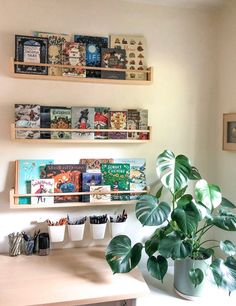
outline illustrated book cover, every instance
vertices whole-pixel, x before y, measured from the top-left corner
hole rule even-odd
[[[91,186],[101,185],[102,181],[102,174],[100,173],[82,173],[82,191],[85,192],[89,192]],[[89,202],[90,200],[90,195],[82,195],[81,200],[82,198],[82,202]]]
[[[40,106],[36,104],[15,104],[15,127],[21,127],[36,128],[40,128]],[[16,131],[16,138],[25,139],[35,139],[40,138],[40,131],[30,131],[18,130],[20,131]]]
[[[46,173],[46,177],[54,179],[54,193],[61,193],[80,192],[81,190],[81,173],[86,171],[86,165],[78,164],[56,164],[52,165],[47,165],[45,169]],[[80,196],[75,195],[71,196],[67,195],[68,196],[55,196],[54,198],[54,202],[56,203],[67,202],[78,202],[80,198]]]
[[[146,42],[144,37],[143,36],[121,35],[110,35],[110,47],[112,48],[116,48],[121,49],[126,51],[126,66],[128,70],[137,70],[141,72],[136,73],[131,71],[127,72],[126,73],[126,79],[132,79],[145,80],[147,79],[146,74],[142,72],[142,71],[147,69],[146,56]]]
[[[90,107],[72,107],[72,128],[75,129],[93,129],[94,125],[94,108]],[[90,133],[82,132],[78,132],[80,131],[76,132],[72,132],[72,139],[94,139],[94,132],[88,132]]]
[[[114,160],[115,163],[129,164],[130,166],[130,190],[135,191],[139,191],[146,190],[147,185],[146,182],[146,159],[142,158],[119,158]],[[133,200],[137,199],[139,196],[139,194],[131,194],[129,199]]]
[[[84,43],[86,46],[86,66],[91,67],[101,67],[101,48],[107,48],[108,46],[108,38],[106,37],[87,36],[81,35],[75,35],[74,37],[74,41],[78,43]],[[100,78],[101,76],[101,71],[97,70],[86,70],[86,77],[89,78]]]
[[[138,130],[139,128],[140,116],[140,112],[136,109],[128,109],[127,112],[127,129],[130,130]],[[128,132],[128,139],[138,139],[138,133],[136,132]]]
[[[101,51],[102,58],[101,63],[101,67],[108,68],[126,69],[126,54],[125,50],[121,49],[113,48],[102,48]],[[125,71],[103,71],[102,69],[101,74],[101,78],[108,79],[125,79]]]
[[[111,194],[106,192],[110,192],[111,190],[111,186],[107,185],[102,185],[100,186],[90,186],[90,190],[91,192],[95,192],[95,194],[91,194],[90,197],[90,201],[91,203],[102,202],[107,202],[111,201]]]
[[[100,173],[101,171],[101,164],[109,163],[113,163],[114,160],[112,158],[98,159],[90,159],[82,158],[84,159],[80,159],[80,164],[85,164],[86,166],[86,172],[93,173],[93,172]]]
[[[66,42],[70,42],[71,37],[67,34],[55,33],[46,32],[34,31],[33,34],[34,36],[48,38],[48,63],[51,64],[63,64],[63,47]],[[58,76],[62,75],[62,69],[59,67],[49,67],[48,70],[48,74],[54,76]]]
[[[101,164],[101,170],[103,178],[103,185],[110,185],[111,187],[111,191],[126,191],[130,190],[130,164],[114,163],[110,164],[106,163],[108,164]],[[118,201],[129,200],[130,198],[129,194],[112,194],[110,198],[114,201]]]
[[[54,191],[54,180],[52,179],[33,179],[35,180],[31,180],[31,193],[39,195],[45,193],[53,193]],[[31,203],[32,205],[43,204],[53,204],[54,202],[54,197],[52,196],[41,196],[33,197],[32,195],[31,199]]]
[[[16,194],[27,194],[31,193],[31,180],[43,178],[46,178],[46,173],[45,171],[46,165],[50,165],[53,164],[54,160],[52,159],[32,160],[26,159],[24,160],[16,160],[16,167],[15,186],[15,190]],[[32,202],[31,201],[30,197],[19,197],[19,204],[29,204]]]
[[[108,107],[95,107],[94,120],[94,129],[102,129],[100,130],[108,129],[109,127],[109,114],[110,108]],[[108,133],[102,132],[95,132],[94,138],[97,139],[108,139]]]
[[[74,67],[75,68],[63,68],[63,76],[82,77],[86,77],[86,73],[85,69],[80,66],[85,66],[86,62],[85,63],[86,51],[85,47],[86,48],[85,44],[81,43],[71,42],[66,42],[63,47],[63,64],[66,65],[70,65]]]
[[[140,130],[147,130],[148,128],[148,110],[146,109],[139,109],[140,116],[139,127]],[[138,132],[138,134],[137,138],[140,139],[147,139],[149,138],[149,134],[144,132]]]
[[[50,127],[54,129],[70,129],[71,127],[71,110],[70,108],[66,109],[51,108],[50,111],[50,118],[51,124],[50,122]],[[71,132],[61,131],[57,131],[59,132],[51,132],[51,138],[54,139],[71,139]]]
[[[48,39],[46,38],[30,36],[15,35],[15,60],[20,62],[37,63],[48,63]],[[15,65],[15,73],[27,74],[31,74],[48,75],[48,67],[41,66],[19,65]]]
[[[109,114],[109,128],[111,129],[120,130],[127,129],[127,112],[125,111],[110,111]],[[108,134],[108,138],[111,139],[127,139],[127,132],[122,132],[119,131],[115,132],[109,132]]]

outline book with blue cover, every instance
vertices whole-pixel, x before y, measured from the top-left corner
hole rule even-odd
[[[16,160],[16,185],[15,183],[16,194],[27,194],[31,193],[31,181],[35,179],[45,178],[46,177],[46,173],[45,171],[46,165],[50,165],[53,164],[54,160],[50,159],[36,160],[32,160],[27,159],[23,160]],[[19,200],[19,204],[30,204],[31,202],[31,198],[29,197],[20,197]]]
[[[107,48],[108,46],[108,38],[106,37],[86,36],[82,35],[74,35],[74,41],[78,43],[84,43],[86,46],[86,66],[97,67],[101,67],[101,48]],[[100,78],[101,76],[101,71],[97,70],[86,70],[86,77],[89,78]]]
[[[82,173],[82,191],[84,192],[88,192],[90,191],[90,187],[93,186],[101,185],[102,181],[102,174],[100,173]],[[90,202],[90,196],[89,194],[87,195],[82,195],[82,202]]]

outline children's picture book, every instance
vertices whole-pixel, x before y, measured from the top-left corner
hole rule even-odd
[[[99,186],[90,186],[90,190],[91,192],[95,192],[95,194],[91,194],[90,197],[90,201],[91,203],[102,202],[107,202],[111,201],[111,195],[112,194],[106,193],[111,191],[111,186],[109,185],[103,185]]]
[[[110,185],[111,187],[111,191],[121,191],[126,190],[126,191],[130,190],[130,166],[129,164],[115,163],[110,164],[106,163],[108,164],[101,164],[101,168],[103,179],[103,185]],[[125,200],[129,200],[130,198],[129,194],[112,194],[110,198],[114,201],[121,200],[121,201]]]
[[[21,127],[36,128],[40,128],[40,106],[36,104],[15,104],[15,127]],[[35,139],[40,138],[40,131],[29,131],[20,130],[16,131],[16,138],[25,139]]]
[[[85,63],[86,52],[86,48],[85,44],[81,43],[71,42],[65,42],[63,48],[63,64],[66,65],[70,65],[74,67],[75,68],[63,68],[63,76],[80,77],[84,77],[86,76],[86,72],[84,68],[80,66],[85,66],[86,62]]]
[[[48,63],[48,38],[30,36],[16,35],[15,38],[15,60],[21,62],[34,63],[44,63],[42,64]],[[15,65],[15,73],[27,74],[31,74],[48,75],[48,67],[42,66],[17,65]]]
[[[148,128],[148,110],[146,109],[139,109],[140,116],[139,127],[140,130],[147,130]],[[149,138],[149,134],[145,132],[138,132],[138,134],[137,138],[140,139],[147,139]]]
[[[35,179],[46,178],[46,173],[45,171],[46,165],[50,165],[53,164],[54,160],[52,159],[32,160],[26,159],[24,160],[16,160],[16,166],[15,187],[15,193],[18,194],[30,194],[31,192],[31,181]],[[31,201],[30,197],[19,197],[19,204],[29,204],[32,202]]]
[[[127,71],[126,74],[126,79],[132,79],[145,80],[147,79],[146,74],[142,72],[142,71],[147,69],[146,56],[146,42],[144,37],[142,36],[124,35],[110,35],[110,47],[112,48],[116,48],[121,49],[126,51],[126,65],[128,70],[134,70],[141,71],[136,73],[131,71]]]
[[[93,129],[94,125],[94,108],[90,107],[72,107],[72,128],[77,129]],[[80,131],[76,132],[72,132],[72,139],[94,139],[94,132],[88,132],[90,133],[82,132],[78,132]]]
[[[34,36],[48,38],[48,63],[51,64],[63,64],[63,47],[66,42],[70,42],[70,35],[66,34],[56,33],[45,32],[35,31],[33,33]],[[49,67],[48,69],[48,73],[49,75],[58,76],[62,75],[62,69],[58,67]]]
[[[93,173],[93,172],[98,173],[102,172],[101,171],[101,164],[109,163],[113,163],[114,160],[112,158],[98,159],[92,159],[82,158],[84,159],[80,159],[80,164],[85,164],[86,166],[86,172]]]
[[[45,193],[53,193],[54,191],[54,180],[52,179],[33,179],[35,180],[31,180],[31,193],[39,195]],[[54,197],[52,196],[38,196],[36,197],[31,197],[31,203],[32,205],[43,204],[53,204],[54,202]]]
[[[125,111],[110,111],[109,114],[109,128],[111,129],[120,130],[127,129],[127,112]],[[122,132],[116,131],[118,132],[109,132],[108,134],[108,138],[111,139],[127,139],[127,132]]]
[[[107,48],[108,46],[108,37],[85,36],[83,36],[85,35],[75,35],[74,37],[74,41],[78,43],[84,43],[86,46],[86,66],[91,67],[101,67],[101,48]],[[97,70],[86,70],[86,77],[89,78],[100,78],[101,76],[101,71]]]
[[[95,107],[94,111],[94,129],[102,129],[100,130],[108,129],[109,127],[109,114],[110,108],[108,107]],[[102,132],[95,132],[94,138],[97,139],[108,139],[108,133]]]
[[[139,191],[146,190],[147,185],[146,182],[146,159],[142,158],[119,158],[114,160],[114,163],[130,164],[130,190],[135,191]],[[131,194],[129,199],[133,200],[137,199],[139,196],[139,194]]]
[[[125,50],[112,48],[102,48],[101,51],[102,56],[101,67],[108,68],[112,68],[125,69],[126,67],[126,54]],[[110,79],[125,79],[125,71],[103,71],[102,69],[101,74],[101,78]]]
[[[139,128],[140,116],[140,112],[136,109],[128,109],[127,112],[127,129],[130,130],[138,130]],[[128,133],[128,139],[138,139],[138,135],[137,132],[132,132]]]
[[[55,108],[51,108],[50,111],[50,122],[51,126],[50,127],[54,129],[67,129],[71,128],[71,110],[70,108],[66,109]],[[51,134],[51,138],[54,139],[70,139],[71,137],[71,132],[59,131],[57,132],[52,132]]]
[[[47,165],[45,169],[46,173],[46,177],[49,178],[54,179],[54,193],[61,193],[80,192],[81,190],[81,173],[86,171],[86,165],[78,164],[55,164],[53,165]],[[54,202],[56,203],[67,202],[78,202],[80,198],[80,197],[76,195],[72,196],[66,195],[68,196],[55,196],[54,198]]]
[[[90,190],[90,186],[92,186],[101,185],[102,181],[102,177],[101,173],[82,173],[82,191],[85,192],[89,192]],[[81,200],[82,198],[82,202],[89,202],[90,200],[90,195],[82,195]]]

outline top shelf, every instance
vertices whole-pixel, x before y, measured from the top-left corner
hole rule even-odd
[[[146,74],[146,80],[133,80],[113,79],[91,78],[87,78],[71,76],[58,76],[46,75],[15,73],[15,65],[34,66],[40,66],[66,68],[75,68],[71,65],[47,64],[39,63],[19,62],[14,60],[14,58],[10,58],[9,64],[9,68],[10,74],[13,78],[32,79],[44,80],[65,81],[75,82],[92,83],[104,83],[113,84],[136,85],[151,85],[153,80],[153,71],[152,67],[147,68],[147,70],[141,70],[143,71],[137,70],[122,69],[108,68],[96,67],[80,66],[76,66],[76,68],[82,68],[86,70],[113,71],[118,71],[138,73],[142,72]]]

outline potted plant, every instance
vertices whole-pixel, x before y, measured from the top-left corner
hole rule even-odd
[[[114,273],[126,273],[136,267],[140,260],[144,249],[148,257],[147,262],[147,268],[152,277],[162,281],[168,269],[168,258],[175,260],[174,286],[182,295],[191,296],[200,295],[199,288],[203,285],[206,274],[204,267],[208,267],[208,272],[217,286],[226,289],[230,292],[236,289],[236,260],[233,256],[236,252],[236,246],[229,240],[221,241],[212,240],[206,237],[206,233],[213,227],[226,231],[236,231],[236,215],[230,211],[236,206],[221,195],[220,188],[215,185],[209,184],[206,180],[202,179],[197,168],[192,166],[188,158],[183,155],[175,156],[173,152],[166,150],[157,157],[156,170],[162,184],[155,196],[150,194],[141,196],[136,206],[136,216],[143,226],[158,226],[153,235],[143,243],[137,243],[132,246],[130,238],[125,235],[116,236],[110,242],[106,251],[106,259]],[[188,279],[179,281],[177,270],[181,271],[180,277],[184,277],[182,263],[186,265],[185,269]],[[191,180],[195,183],[193,195],[186,191]],[[167,196],[166,191],[170,197],[170,202],[168,203],[160,199]],[[219,257],[218,250],[225,255]],[[185,283],[182,287],[178,288],[180,283]],[[199,264],[204,260],[204,265]]]

